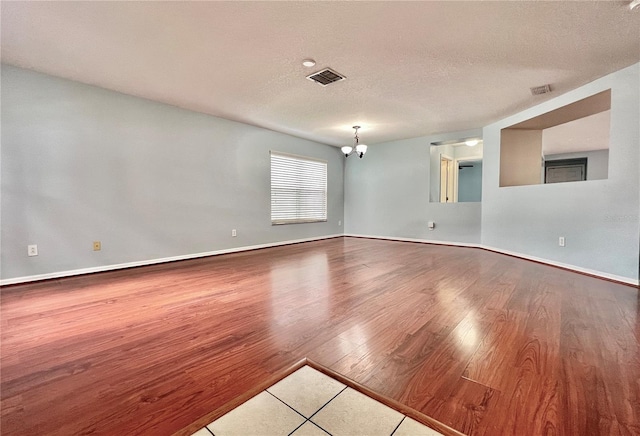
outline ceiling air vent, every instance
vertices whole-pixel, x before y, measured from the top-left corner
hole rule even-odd
[[[334,83],[345,79],[346,77],[328,68],[327,68],[320,71],[307,76],[307,79],[314,81],[322,86],[326,86],[332,83]]]
[[[532,95],[538,95],[545,94],[551,92],[551,88],[549,84],[544,85],[530,88]]]

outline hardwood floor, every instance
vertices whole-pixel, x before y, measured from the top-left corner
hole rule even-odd
[[[465,433],[483,435],[640,435],[640,305],[638,289],[479,249],[350,238],[335,239],[2,288],[1,300],[1,430],[3,435],[139,434],[170,435],[305,357]]]

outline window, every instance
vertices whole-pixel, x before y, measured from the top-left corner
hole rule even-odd
[[[284,224],[327,221],[327,162],[315,159],[278,153],[271,151],[271,218],[272,224]]]
[[[429,154],[430,163],[429,196],[429,202],[451,203],[470,202],[481,202],[482,182],[482,166],[483,142],[481,138],[473,137],[435,142],[431,143]]]
[[[545,161],[545,183],[554,183],[576,181],[582,181],[587,180],[586,176],[587,168],[587,158],[577,158],[575,159],[566,159]]]
[[[611,120],[611,89],[609,89],[502,129],[500,140],[500,187],[608,179]],[[544,163],[541,167],[541,156]],[[587,172],[587,157],[589,167]]]

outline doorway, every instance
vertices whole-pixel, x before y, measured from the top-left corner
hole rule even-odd
[[[446,155],[440,154],[440,203],[452,203],[456,201],[455,196],[455,179],[454,160]]]

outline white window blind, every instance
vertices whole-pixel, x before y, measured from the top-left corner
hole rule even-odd
[[[271,151],[271,218],[272,224],[282,224],[327,221],[327,162],[310,158],[290,155]]]

